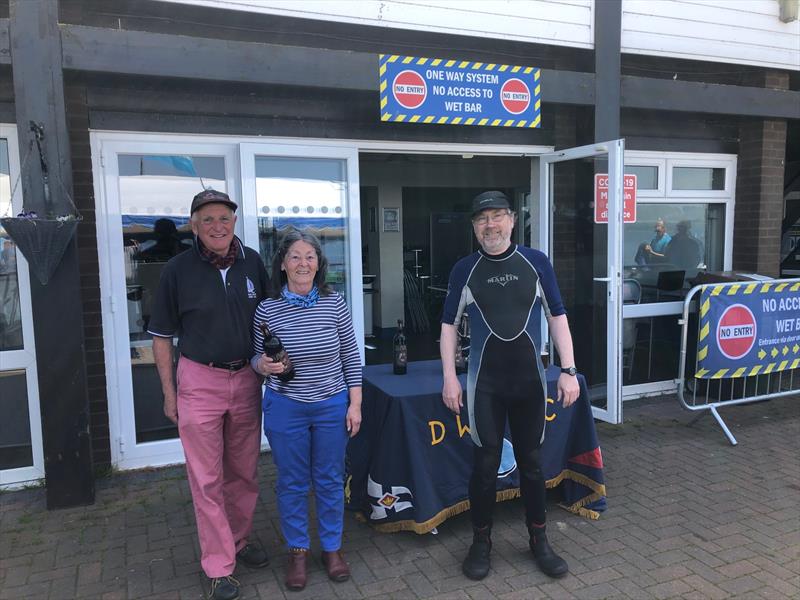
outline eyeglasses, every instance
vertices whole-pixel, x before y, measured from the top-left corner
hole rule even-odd
[[[495,213],[491,215],[483,214],[476,217],[472,219],[472,222],[477,225],[487,225],[490,221],[493,223],[500,223],[507,216],[511,214],[510,210],[509,211],[501,212]]]

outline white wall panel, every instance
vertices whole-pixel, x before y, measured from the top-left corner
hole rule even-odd
[[[440,0],[161,0],[161,1],[277,15],[424,31],[584,48],[593,48],[593,0]]]
[[[800,71],[800,22],[782,23],[779,19],[779,3],[775,0],[623,0],[622,37],[622,52],[752,65]]]

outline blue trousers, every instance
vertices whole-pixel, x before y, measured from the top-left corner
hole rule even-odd
[[[346,390],[328,399],[317,402],[300,402],[277,393],[267,388],[263,402],[264,428],[278,473],[276,491],[282,531],[288,548],[310,548],[308,529],[308,496],[312,481],[315,495],[319,537],[323,551],[330,552],[340,550],[343,525],[344,497],[344,464],[347,441],[346,418],[348,395]]]

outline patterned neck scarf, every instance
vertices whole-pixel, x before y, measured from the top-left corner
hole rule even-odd
[[[212,251],[205,247],[199,238],[196,238],[199,251],[202,257],[209,261],[214,267],[220,270],[226,269],[232,266],[240,249],[238,238],[234,237],[226,255],[222,256]]]
[[[296,294],[288,290],[288,286],[284,285],[281,294],[287,303],[291,305],[303,308],[309,308],[314,306],[317,302],[319,298],[319,293],[318,289],[315,285],[307,295]]]

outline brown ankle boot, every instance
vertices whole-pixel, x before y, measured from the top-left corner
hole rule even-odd
[[[341,552],[341,550],[330,552],[322,551],[322,561],[326,568],[329,579],[336,582],[342,582],[348,580],[350,576],[350,569]]]
[[[307,563],[308,549],[296,548],[291,548],[289,552],[287,572],[286,571],[285,584],[288,589],[294,591],[302,590],[306,586],[307,578]]]

